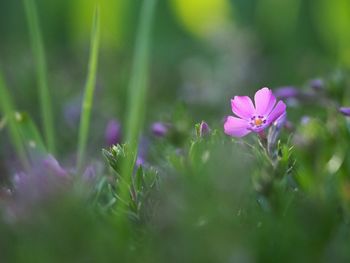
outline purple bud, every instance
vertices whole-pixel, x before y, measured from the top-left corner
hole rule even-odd
[[[119,122],[115,120],[110,120],[107,125],[105,132],[105,137],[106,143],[109,147],[110,146],[117,144],[121,142],[121,126]]]
[[[310,82],[310,86],[313,90],[318,91],[319,91],[323,90],[324,86],[324,81],[321,79],[315,79]]]
[[[204,121],[202,121],[199,128],[199,133],[200,137],[204,137],[209,135],[210,131],[210,128],[208,124]]]
[[[293,87],[282,87],[277,89],[273,92],[276,97],[282,99],[294,98],[295,97],[299,95],[299,90]]]
[[[149,147],[149,140],[145,137],[141,137],[139,144],[138,152],[136,162],[135,164],[137,166],[135,167],[144,166],[147,164],[147,158]]]
[[[141,156],[137,156],[136,163],[135,162],[136,167],[144,166],[146,162],[145,163],[145,159]]]
[[[340,107],[339,110],[339,112],[343,114],[345,116],[350,116],[350,107]]]
[[[152,124],[151,129],[152,133],[157,137],[163,137],[167,135],[169,129],[169,125],[161,122],[156,122]]]
[[[68,175],[68,173],[60,166],[58,162],[52,155],[48,155],[43,161],[43,165],[45,169],[46,168],[48,172],[53,173],[51,174],[56,175],[62,177],[67,177]]]

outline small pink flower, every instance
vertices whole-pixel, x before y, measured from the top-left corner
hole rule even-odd
[[[271,90],[265,87],[257,91],[254,96],[255,106],[252,101],[248,96],[236,96],[231,100],[231,104],[233,113],[239,117],[228,116],[224,124],[224,132],[228,135],[238,137],[242,137],[252,132],[260,133],[261,132],[281,116],[286,113],[286,106],[284,102],[278,101],[276,105],[276,99]]]

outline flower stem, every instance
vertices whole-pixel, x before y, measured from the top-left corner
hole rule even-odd
[[[1,74],[0,72],[0,107],[3,115],[6,117],[9,130],[9,134],[16,151],[22,164],[25,169],[29,169],[30,166],[27,154],[26,153],[25,147],[23,143],[16,119],[16,117],[13,102]]]
[[[80,171],[83,165],[85,154],[90,122],[91,110],[93,102],[93,98],[95,89],[98,61],[99,42],[100,36],[100,28],[99,7],[96,6],[94,16],[91,37],[89,60],[88,73],[85,87],[85,91],[82,105],[81,114],[78,142],[77,168],[78,171]]]
[[[267,146],[267,136],[264,130],[262,131],[261,131],[258,133],[259,139],[261,143],[264,147],[265,149]]]
[[[39,24],[39,20],[36,7],[34,0],[23,0],[27,18],[29,28],[31,43],[32,41],[32,48],[36,62],[37,79],[38,83],[39,97],[40,101],[41,113],[43,121],[44,135],[48,150],[52,153],[55,153],[55,134],[53,112],[51,99],[48,85],[47,76],[47,67],[43,42]]]
[[[130,82],[128,89],[128,106],[126,118],[127,122],[126,129],[126,139],[129,144],[129,149],[130,153],[122,165],[122,177],[127,183],[120,186],[120,192],[119,196],[128,203],[129,197],[129,188],[138,150],[138,142],[145,112],[145,101],[148,85],[148,67],[150,43],[150,38],[152,23],[152,19],[156,4],[156,0],[148,0],[142,2],[142,6],[138,30],[137,34]],[[123,213],[118,213],[118,220],[122,223],[124,219]],[[125,205],[120,202],[119,209],[125,210]]]

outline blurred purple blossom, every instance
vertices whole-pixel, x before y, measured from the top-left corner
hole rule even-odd
[[[122,134],[121,127],[120,123],[116,120],[110,120],[106,126],[105,135],[106,144],[109,146],[111,146],[117,144],[121,142]]]
[[[313,90],[318,91],[320,91],[324,89],[324,81],[321,79],[315,79],[310,81],[310,86]]]
[[[204,121],[203,120],[200,124],[199,131],[199,135],[200,137],[204,137],[210,134],[210,128],[208,124]]]
[[[67,177],[68,175],[67,171],[61,167],[57,160],[51,155],[49,155],[45,158],[44,158],[42,162],[44,167],[48,173],[52,173],[53,175],[63,177]]]
[[[301,121],[300,119],[300,123],[303,125],[307,125],[310,121],[312,119],[308,116],[302,116]]]
[[[138,157],[137,155],[136,164],[135,162],[136,167],[144,166],[146,162],[144,158],[143,157],[139,155]]]
[[[300,94],[299,90],[297,88],[289,86],[285,87],[282,87],[277,89],[273,92],[276,97],[281,99],[285,99],[294,98]]]
[[[35,210],[34,208],[39,208],[41,204],[54,200],[58,195],[66,193],[67,189],[71,186],[71,179],[65,169],[62,168],[54,157],[49,155],[36,161],[32,168],[28,171],[15,174],[13,178],[13,194],[6,204],[6,218],[11,221],[30,215]]]
[[[51,155],[47,155],[47,156],[36,161],[32,168],[29,171],[16,173],[13,178],[13,184],[15,188],[19,188],[32,183],[32,181],[35,181],[40,177],[43,183],[51,178],[57,178],[57,180],[61,180],[60,178],[65,181],[70,178],[68,172],[62,168],[56,159]]]
[[[81,111],[82,97],[80,96],[78,97],[76,97],[64,105],[63,109],[63,113],[64,119],[68,125],[72,128],[76,127],[79,122]]]
[[[350,116],[350,107],[340,107],[339,110],[339,112],[343,114],[345,116]]]
[[[145,137],[141,137],[139,144],[138,152],[136,162],[135,164],[137,166],[135,167],[144,166],[148,163],[146,162],[149,149],[149,140]]]
[[[157,137],[163,137],[167,135],[169,131],[169,126],[171,125],[161,122],[156,122],[152,124],[151,129],[152,133]]]

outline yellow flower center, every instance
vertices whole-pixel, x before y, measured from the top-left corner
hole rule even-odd
[[[257,118],[254,120],[254,124],[257,126],[261,126],[263,124],[263,120],[259,118]]]

